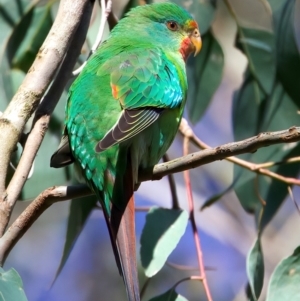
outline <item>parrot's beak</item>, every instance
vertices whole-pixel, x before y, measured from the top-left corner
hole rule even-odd
[[[195,28],[192,33],[191,32],[190,39],[191,41],[194,46],[195,50],[194,55],[195,57],[200,51],[202,46],[202,42],[199,30],[198,28]]]

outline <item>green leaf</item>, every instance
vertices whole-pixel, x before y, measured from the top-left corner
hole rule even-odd
[[[35,2],[24,15],[20,21],[15,27],[8,41],[6,49],[8,60],[12,67],[22,70],[26,73],[32,64],[52,25],[51,8],[53,1],[50,1],[47,5],[43,6],[37,6]]]
[[[218,42],[214,37],[210,30],[203,38],[203,47],[200,53],[195,57],[191,57],[188,62],[187,69],[189,87],[187,105],[188,103],[188,111],[191,122],[196,123],[201,117],[205,111],[220,83],[222,78],[222,74],[224,66],[224,55],[221,47]]]
[[[274,19],[275,25],[277,58],[278,76],[284,88],[299,108],[300,106],[299,88],[300,76],[299,69],[300,71],[300,55],[296,40],[294,26],[295,10],[296,0],[292,0],[290,1],[285,1],[279,10],[275,12]]]
[[[150,299],[149,301],[189,301],[186,298],[179,294],[173,289],[171,289],[169,290],[163,294]]]
[[[6,271],[2,268],[0,268],[0,300],[11,301],[27,301],[27,299],[25,293],[23,289],[23,284],[21,279],[18,273],[13,269]]]
[[[269,284],[266,301],[296,301],[300,300],[300,292],[299,288],[300,278],[300,247],[297,247],[292,255],[282,260],[275,269],[271,277]]]
[[[260,228],[264,229],[269,222],[270,222],[285,199],[288,192],[286,183],[280,181],[272,180],[271,182],[265,184],[269,186],[268,187],[266,198],[266,205],[264,209],[260,224]],[[300,168],[300,163],[296,163],[294,164],[281,164],[274,170],[279,174],[289,178],[297,178]],[[283,162],[289,158],[295,157],[299,155],[300,151],[300,144],[297,144],[296,147],[292,148],[288,154],[283,157]],[[285,151],[280,150],[281,152]]]
[[[29,0],[2,0],[0,6],[0,46],[1,44],[0,56],[0,111],[4,111],[8,103],[11,99],[15,93],[14,78],[15,77],[12,73],[10,67],[10,62],[8,61],[7,54],[5,48],[7,45],[9,35],[10,36],[13,29],[23,16],[25,9],[31,1]]]
[[[270,94],[273,87],[276,72],[275,67],[275,42],[274,35],[267,31],[250,28],[240,27],[239,26],[237,43],[237,47],[242,50],[247,57],[249,65],[248,66],[250,72],[257,82],[262,90],[262,92],[266,94]]]
[[[285,129],[299,123],[299,116],[297,113],[297,106],[285,92],[280,83],[277,83],[269,96],[265,97],[258,85],[249,72],[241,88],[235,95],[233,106],[233,123],[235,140],[239,140],[247,138],[257,134],[263,131],[275,131]],[[238,166],[234,166],[234,175],[236,176],[240,174],[240,178],[236,185],[235,191],[244,209],[249,212],[256,212],[260,211],[261,205],[260,197],[267,202],[261,225],[262,229],[270,221],[284,200],[287,193],[286,185],[282,183],[263,176],[257,177],[256,173],[244,169]],[[292,156],[297,155],[298,146],[295,144],[284,145],[280,144],[271,146],[266,149],[259,149],[255,154],[247,154],[240,156],[244,159],[256,163],[260,163],[268,161],[278,162],[283,161]],[[273,167],[272,170],[286,176],[295,177],[300,169],[299,164],[281,164]]]
[[[264,272],[264,266],[263,255],[261,247],[260,237],[258,237],[251,249],[248,255],[247,260],[247,274],[252,294],[253,300],[257,300],[259,297],[263,286]]]
[[[68,222],[66,238],[64,249],[60,264],[56,274],[55,279],[58,277],[64,266],[84,226],[90,214],[95,207],[97,200],[96,196],[90,196],[88,197],[78,198],[71,201]]]
[[[178,243],[185,231],[189,218],[187,212],[183,210],[167,209],[153,207],[148,213],[146,217],[146,222],[141,237],[141,247],[140,252],[142,265],[145,271],[146,277],[153,277],[163,266],[167,259]]]
[[[18,22],[22,16],[23,16],[27,6],[33,1],[30,0],[1,0],[0,7],[0,44],[2,45],[4,41]]]

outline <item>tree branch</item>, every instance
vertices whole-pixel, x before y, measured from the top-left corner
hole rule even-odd
[[[300,186],[300,180],[294,178],[286,177],[276,173],[264,168],[265,167],[269,167],[280,164],[284,163],[288,163],[299,162],[299,157],[290,158],[282,162],[268,162],[257,164],[233,156],[225,158],[226,160],[238,165],[249,170],[258,174],[264,175],[285,183],[289,185],[296,185]],[[202,149],[211,149],[211,147],[199,139],[192,130],[185,119],[182,120],[179,130],[183,136],[188,137],[194,144]]]
[[[144,170],[140,172],[139,182],[150,180],[158,180],[167,175],[174,173],[181,172],[185,170],[190,169],[219,160],[222,160],[232,156],[247,153],[251,153],[256,151],[260,148],[275,144],[296,142],[300,140],[300,127],[295,127],[295,126],[285,130],[274,132],[265,132],[241,141],[229,143],[213,148],[204,150],[190,154],[186,156],[175,159],[166,163],[162,163],[154,166],[154,168],[150,170]],[[300,183],[296,184],[300,186]]]
[[[86,196],[94,193],[85,185],[77,185],[75,186],[67,186],[51,187],[42,192],[21,214],[9,228],[1,238],[0,241],[0,264],[2,267],[4,263],[7,256],[11,250],[17,242],[26,232],[42,213],[54,203],[57,202],[63,201],[77,197]]]
[[[300,127],[292,127],[291,129],[275,132],[262,133],[256,136],[237,142],[225,144],[214,148],[201,151],[187,155],[165,163],[157,164],[152,170],[140,171],[139,181],[156,180],[173,173],[182,171],[215,161],[223,159],[230,156],[254,151],[262,147],[274,144],[294,142],[300,140]],[[39,195],[28,207],[13,224],[0,240],[0,263],[3,263],[7,255],[13,246],[40,215],[46,209],[55,202],[63,201],[67,199],[86,196],[92,194],[89,188],[83,184],[78,186],[60,187],[49,188]],[[66,191],[66,193],[61,193],[61,191]]]
[[[81,1],[74,1],[66,0],[61,2],[58,15],[37,57],[17,93],[0,119],[0,140],[7,142],[0,145],[0,234],[3,234],[4,230],[7,225],[11,211],[24,184],[30,171],[31,165],[43,139],[45,133],[48,127],[49,119],[49,115],[53,110],[71,73],[73,67],[79,54],[87,29],[91,12],[92,5],[89,0]],[[35,119],[34,127],[29,135],[20,161],[15,174],[5,192],[3,190],[7,169],[6,164],[9,164],[12,147],[14,148],[23,130],[24,125],[38,104],[40,99],[51,81],[61,62],[64,56],[65,60],[54,83],[41,104]],[[75,32],[79,35],[73,40],[69,55],[65,57],[65,54],[71,42]],[[84,20],[77,31],[77,28],[82,19]]]
[[[5,142],[0,144],[0,199],[5,199],[5,181],[11,154],[17,143],[27,121],[34,111],[56,72],[68,48],[75,31],[79,24],[86,6],[91,0],[65,0],[60,3],[58,14],[56,19],[34,62],[20,87],[0,119],[0,141]]]

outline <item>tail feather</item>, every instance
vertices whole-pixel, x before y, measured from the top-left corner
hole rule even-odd
[[[121,178],[116,178],[115,181],[111,212],[109,217],[104,207],[103,209],[104,215],[107,223],[113,250],[119,271],[123,278],[127,293],[128,301],[140,301],[138,277],[136,259],[136,250],[135,219],[135,215],[134,190],[132,169],[130,160],[128,160],[126,170],[124,174]],[[115,200],[118,199],[118,204],[122,203],[122,206],[117,206],[113,200]]]
[[[135,229],[134,199],[133,194],[129,200],[125,210],[121,213],[118,208],[114,207],[112,211],[111,224],[113,228],[118,224],[119,224],[116,235],[116,242],[118,250],[119,259],[121,263],[122,274],[126,289],[129,301],[140,301],[136,259]]]

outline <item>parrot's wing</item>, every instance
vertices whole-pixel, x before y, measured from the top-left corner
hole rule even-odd
[[[109,60],[102,65],[97,72],[100,77],[102,73],[109,73],[112,96],[119,101],[123,111],[114,127],[110,129],[96,147],[97,152],[103,151],[115,144],[122,142],[131,138],[139,133],[156,121],[164,110],[179,107],[186,95],[182,90],[179,76],[176,68],[170,61],[166,55],[159,49],[144,49],[127,53],[123,53],[113,60]]]
[[[142,109],[124,110],[116,125],[110,130],[96,146],[96,151],[100,152],[116,144],[126,140],[136,135],[142,131],[151,124],[159,118],[160,114],[164,109],[158,108],[144,108]]]

